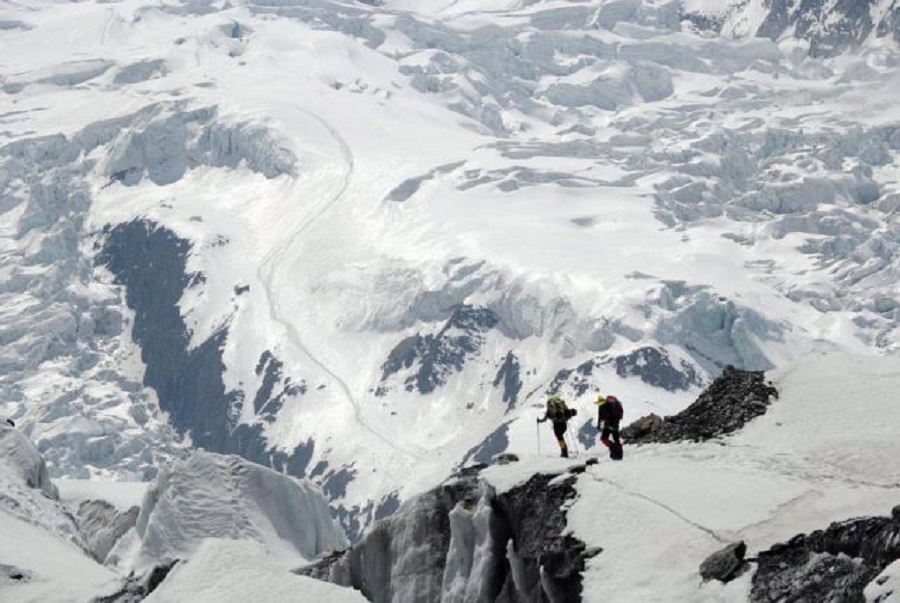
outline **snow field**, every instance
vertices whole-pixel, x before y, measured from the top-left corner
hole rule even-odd
[[[588,562],[585,585],[585,600],[725,602],[746,600],[749,585],[745,578],[726,585],[700,585],[698,566],[708,555],[737,540],[746,540],[749,556],[800,533],[825,528],[830,522],[863,516],[889,514],[900,494],[896,463],[896,439],[886,437],[900,419],[894,400],[900,374],[900,361],[895,358],[868,358],[832,355],[807,357],[775,379],[782,396],[766,414],[750,423],[738,434],[705,443],[625,447],[626,460],[618,464],[603,459],[578,480],[579,497],[568,510],[569,528],[589,546],[601,546],[605,551]],[[840,452],[852,442],[853,448],[846,463],[840,460]]]
[[[319,601],[333,603],[362,603],[366,600],[356,591],[291,573],[290,567],[268,554],[264,546],[254,541],[209,539],[203,541],[189,562],[175,567],[163,584],[146,599],[147,603],[180,603],[184,601],[192,601],[198,603],[220,603],[224,601],[284,601],[288,600]]]

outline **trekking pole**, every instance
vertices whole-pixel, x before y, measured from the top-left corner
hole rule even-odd
[[[536,422],[536,432],[537,448],[538,456],[542,455],[541,454],[540,445],[540,426],[538,422]]]

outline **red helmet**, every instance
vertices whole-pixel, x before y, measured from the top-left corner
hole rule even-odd
[[[617,402],[619,401],[617,397],[615,395],[611,395],[611,394],[606,396],[606,400],[609,402]]]

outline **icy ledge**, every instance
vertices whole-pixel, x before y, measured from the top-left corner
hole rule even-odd
[[[443,603],[469,601],[579,601],[585,560],[591,555],[582,542],[565,533],[566,521],[565,505],[575,496],[575,474],[567,474],[566,466],[556,462],[557,474],[538,474],[506,490],[499,490],[477,473],[481,466],[465,471],[437,488],[408,501],[391,517],[376,524],[359,543],[350,549],[327,556],[296,572],[360,590],[368,600],[377,602],[439,601]],[[573,471],[584,471],[583,465]]]
[[[237,457],[197,451],[162,471],[145,496],[135,529],[141,545],[136,567],[145,568],[166,560],[190,558],[206,538],[246,539],[262,543],[274,555],[291,559],[312,559],[322,552],[347,546],[346,537],[331,515],[331,511],[321,491],[311,483],[295,479]]]

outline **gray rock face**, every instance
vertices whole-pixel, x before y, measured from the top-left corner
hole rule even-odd
[[[581,600],[581,576],[587,556],[599,554],[599,549],[587,552],[583,543],[564,533],[567,519],[562,504],[575,495],[572,478],[561,480],[552,475],[536,475],[526,483],[500,495],[477,477],[479,466],[436,489],[408,501],[391,517],[375,525],[362,540],[350,549],[324,557],[296,572],[360,590],[368,600],[378,603],[394,602],[485,601],[510,603],[522,601],[576,602]]]
[[[459,465],[463,466],[467,465],[471,462],[482,464],[488,464],[498,455],[502,453],[508,448],[509,444],[508,432],[509,422],[503,424],[499,427],[480,443],[468,451],[464,456]]]
[[[803,0],[798,3],[791,0],[776,0],[771,3],[770,12],[758,31],[759,36],[777,39],[792,30],[794,37],[810,41],[810,54],[815,57],[834,56],[856,47],[873,34],[878,37],[890,37],[900,42],[900,6],[891,6],[876,22],[872,19],[878,0],[842,0],[832,3],[821,0]]]
[[[228,326],[224,327],[198,346],[191,348],[189,331],[182,317],[178,304],[185,289],[202,279],[201,275],[188,273],[186,267],[191,245],[169,230],[151,222],[133,221],[108,229],[98,261],[110,268],[117,282],[125,287],[127,304],[135,313],[132,336],[141,348],[146,368],[144,384],[156,390],[161,408],[169,414],[172,423],[179,433],[190,433],[195,446],[216,452],[237,454],[265,465],[284,469],[292,475],[303,477],[312,453],[313,442],[297,447],[291,455],[269,448],[260,425],[235,424],[232,418],[239,415],[243,400],[242,392],[226,390],[223,380],[222,348],[228,335]],[[271,355],[262,357],[256,369],[264,376],[264,386],[253,402],[255,410],[270,419],[276,413],[284,395],[301,395],[303,390],[282,377],[279,360]]]
[[[662,443],[680,441],[701,441],[737,431],[747,422],[760,415],[764,414],[773,397],[777,399],[778,391],[765,382],[764,372],[742,371],[728,365],[718,378],[687,409],[676,415],[658,421],[649,417],[642,418],[622,430],[622,437],[630,443]]]
[[[777,545],[758,554],[758,569],[752,580],[751,603],[771,603],[777,601],[823,601],[846,602],[864,601],[863,589],[891,563],[900,557],[900,519],[895,516],[854,519],[832,524],[825,530],[796,536],[786,543]]]
[[[700,574],[704,581],[715,580],[727,583],[737,577],[746,566],[744,559],[747,548],[745,543],[743,541],[729,545],[709,557],[700,565]]]
[[[756,33],[757,36],[777,40],[787,36],[808,41],[810,45],[810,55],[814,57],[832,57],[858,47],[871,37],[882,38],[888,37],[900,42],[900,7],[895,4],[879,9],[879,0],[838,0],[834,2],[823,0],[773,0],[765,4],[766,16]],[[698,13],[686,13],[682,15],[700,29],[720,31],[727,19],[725,14],[709,15]],[[745,8],[739,4],[733,10],[739,12]]]
[[[511,350],[504,359],[493,382],[495,388],[502,384],[503,390],[503,401],[507,403],[508,409],[512,409],[518,402],[519,396],[523,385],[520,374],[521,370],[520,362],[514,353]]]
[[[602,355],[584,362],[572,369],[562,369],[555,376],[547,390],[549,394],[560,393],[570,393],[576,397],[601,390],[595,380],[595,369],[612,366],[618,375],[624,378],[635,377],[652,386],[672,391],[682,391],[704,384],[704,377],[701,371],[690,363],[683,360],[673,359],[665,349],[645,346],[623,355],[616,356]]]
[[[651,347],[642,347],[626,355],[617,357],[611,361],[615,365],[616,373],[621,377],[636,376],[649,385],[665,389],[669,391],[683,391],[702,384],[704,379],[690,363],[683,361],[673,361],[669,354],[663,349]]]
[[[445,384],[449,376],[462,370],[468,357],[478,352],[484,341],[484,334],[498,324],[499,318],[491,310],[465,305],[458,305],[442,328],[434,334],[416,335],[403,340],[391,352],[383,367],[382,386],[376,391],[376,395],[385,395],[389,389],[386,383],[390,377],[402,371],[413,373],[404,379],[403,386],[408,391],[416,391],[426,394]]]

